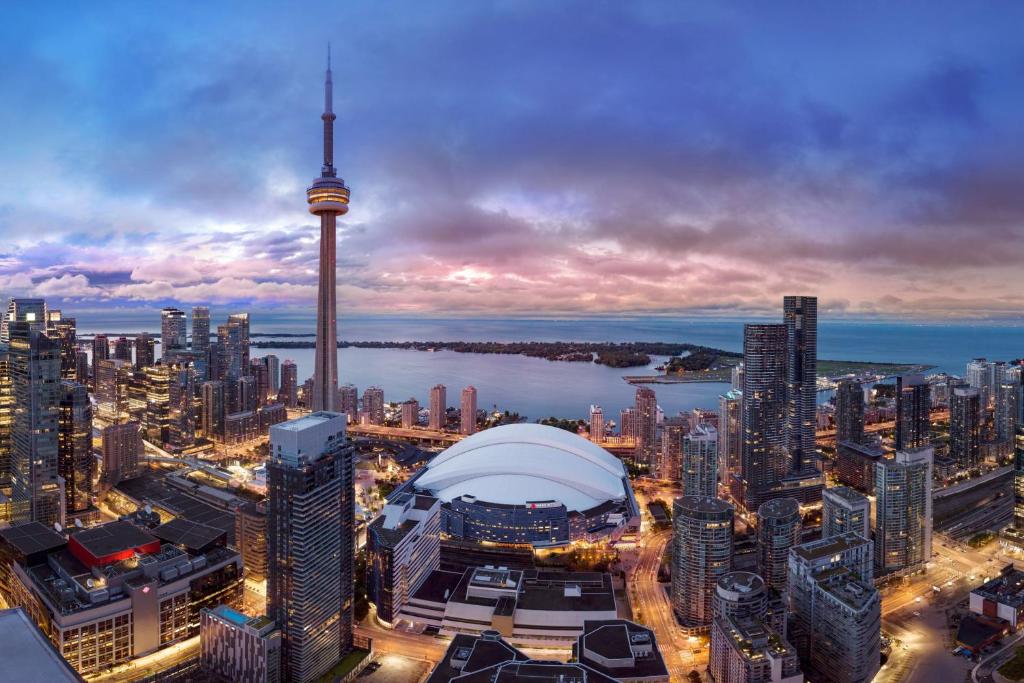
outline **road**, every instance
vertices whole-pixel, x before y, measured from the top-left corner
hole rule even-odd
[[[669,671],[671,680],[684,680],[685,675],[692,669],[692,661],[684,663],[683,651],[686,645],[675,620],[670,603],[657,578],[658,569],[672,535],[670,529],[642,537],[639,559],[631,577],[634,616],[638,622],[645,624],[653,630]]]
[[[200,636],[195,636],[166,648],[119,666],[108,672],[102,674],[86,677],[89,682],[116,683],[128,683],[142,679],[162,671],[166,671],[191,659],[198,657],[200,653]]]
[[[971,673],[972,683],[993,683],[994,679],[991,673],[997,669],[1014,655],[1016,650],[1016,645],[1024,636],[1023,632],[1006,641],[1002,648],[981,660],[974,668]]]

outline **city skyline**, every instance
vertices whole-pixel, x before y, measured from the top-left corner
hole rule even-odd
[[[70,9],[14,12],[5,24],[4,61],[18,66],[0,77],[13,117],[8,151],[1,163],[0,225],[9,243],[0,264],[0,292],[104,310],[248,306],[312,313],[316,294],[316,228],[296,202],[320,140],[311,122],[323,45],[335,36],[339,122],[360,134],[344,138],[337,162],[359,189],[359,206],[339,235],[339,304],[344,312],[427,314],[767,314],[784,292],[814,289],[827,316],[1017,317],[1021,279],[1013,266],[1024,212],[1010,180],[1019,175],[1013,83],[1021,79],[1012,33],[1016,8],[966,20],[956,8],[920,16],[909,8],[877,14],[863,8],[807,12],[791,4],[769,10],[709,8],[688,11],[660,2],[588,13],[531,4],[486,9],[445,3],[388,17],[360,4],[341,17],[327,10],[320,37],[285,10],[257,4],[245,16],[198,6],[161,19],[115,8],[94,17]],[[138,43],[119,42],[106,28],[116,24],[148,38]],[[74,178],[74,191],[54,194],[41,178]]]

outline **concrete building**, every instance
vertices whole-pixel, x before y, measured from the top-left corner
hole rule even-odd
[[[718,479],[718,432],[714,427],[707,425],[698,425],[682,438],[682,454],[681,477],[683,496],[717,497],[718,491],[717,483]]]
[[[801,542],[802,520],[799,503],[794,498],[779,498],[762,503],[757,510],[757,569],[767,586],[781,593],[785,593],[787,584],[789,550]]]
[[[338,390],[339,400],[339,411],[345,413],[348,418],[349,425],[358,421],[359,405],[358,389],[354,384],[347,383],[340,386]]]
[[[135,348],[134,369],[140,370],[154,365],[156,361],[155,342],[154,338],[149,334],[144,332],[135,337]]]
[[[83,675],[90,675],[168,647],[199,634],[200,610],[222,603],[238,606],[242,593],[242,564],[238,554],[227,548],[224,531],[177,518],[147,532],[125,521],[115,521],[82,530],[65,537],[36,522],[0,530],[0,553],[14,602],[28,610],[70,665]]]
[[[796,648],[809,681],[832,683],[870,683],[880,667],[881,603],[878,591],[873,586],[871,542],[849,531],[844,534],[800,545],[791,550],[789,564],[789,602],[792,628],[788,638]]]
[[[401,404],[401,425],[403,429],[409,429],[418,426],[420,406],[418,401],[414,398],[410,398]]]
[[[930,432],[930,388],[923,376],[918,374],[914,375],[897,376],[896,386],[896,423],[895,446],[897,450],[911,449],[928,445],[931,439]]]
[[[273,621],[264,616],[247,616],[225,605],[219,605],[211,609],[202,609],[200,627],[201,664],[204,672],[211,673],[229,680],[250,683],[278,683],[282,681],[280,668],[281,646],[280,632]]]
[[[589,416],[589,431],[590,439],[595,442],[602,442],[605,438],[605,422],[603,409],[598,405],[591,405]]]
[[[979,389],[971,387],[956,387],[951,390],[950,403],[949,455],[961,470],[970,470],[979,467],[981,463],[981,448],[982,396]]]
[[[564,648],[571,647],[584,632],[585,623],[592,621],[617,619],[615,596],[610,575],[596,572],[565,572],[485,566],[469,568],[462,572],[437,571],[432,573],[409,599],[398,618],[421,625],[439,628],[443,635],[471,634],[476,635],[493,630],[514,643],[528,646]]]
[[[659,479],[671,481],[680,481],[684,474],[683,442],[690,429],[690,423],[687,417],[683,415],[664,418],[661,427],[661,442],[657,460],[656,474]],[[695,475],[703,463],[694,462],[693,467],[698,468],[694,473]]]
[[[741,416],[742,390],[734,388],[719,397],[718,455],[719,475],[719,480],[726,488],[730,487],[734,476],[738,478],[741,474],[741,459],[743,435]]]
[[[856,380],[845,379],[839,381],[836,389],[835,400],[835,415],[836,443],[843,442],[862,443],[864,439],[864,411],[865,405],[863,388],[860,382]]]
[[[297,367],[293,360],[285,360],[281,366],[281,384],[279,394],[279,401],[285,404],[288,409],[295,409],[298,405],[298,398]]]
[[[364,390],[362,401],[362,409],[367,416],[370,424],[379,425],[383,425],[384,421],[384,395],[383,391],[380,387],[372,386]]]
[[[116,485],[119,481],[136,477],[139,472],[139,461],[143,453],[143,443],[141,425],[136,422],[127,422],[122,424],[110,425],[102,429],[101,434],[102,447],[101,454],[101,460],[103,468],[103,481],[110,486]]]
[[[786,606],[781,596],[767,587],[762,577],[751,572],[741,571],[732,571],[723,575],[719,580],[715,590],[714,613],[715,618],[723,617],[738,618],[754,617],[784,636],[786,632]]]
[[[723,616],[715,618],[711,634],[709,672],[714,683],[802,683],[803,677],[796,649],[786,641],[785,637],[756,617],[750,616]]]
[[[204,360],[203,371],[199,379],[204,380],[209,379],[208,373],[209,365],[209,356],[211,345],[210,334],[211,328],[209,307],[197,306],[192,308],[191,315],[191,349]]]
[[[874,534],[876,567],[879,574],[919,569],[930,560],[932,551],[932,485],[933,449],[929,446],[910,450],[897,451],[894,458],[880,461],[876,468],[876,516]]]
[[[268,487],[268,616],[280,625],[282,636],[282,678],[302,683],[318,679],[350,651],[352,644],[354,545],[354,450],[346,438],[346,417],[341,413],[317,412],[270,428],[271,455],[267,465]]]
[[[836,467],[834,471],[838,481],[870,496],[874,493],[876,464],[884,458],[885,452],[878,442],[865,442],[839,441],[837,445]]]
[[[823,491],[822,538],[826,538],[852,532],[866,539],[870,539],[870,501],[863,494],[847,486],[830,487]]]
[[[61,379],[66,380],[76,381],[76,318],[63,316],[61,310],[47,309],[46,335],[59,345],[61,362]],[[81,382],[86,383],[84,377]]]
[[[686,496],[675,500],[673,508],[673,557],[671,602],[678,620],[687,633],[707,632],[713,618],[715,590],[718,580],[731,569],[734,523],[734,511],[731,505],[719,499]]]
[[[433,430],[440,430],[444,429],[447,423],[447,411],[446,388],[443,384],[438,384],[431,388],[429,399],[429,428]]]
[[[268,550],[267,541],[267,514],[265,501],[257,502],[250,501],[235,508],[235,545],[242,558],[247,578],[257,582],[264,581],[267,577]]]
[[[997,387],[995,410],[995,422],[997,441],[1013,441],[1017,432],[1017,428],[1021,423],[1020,417],[1022,406],[1022,386],[1020,378],[1007,376]]]
[[[187,335],[187,321],[185,312],[173,307],[166,307],[161,310],[161,355],[166,356],[171,350],[187,350],[188,346]]]
[[[375,605],[377,618],[387,623],[393,623],[408,601],[409,597],[416,592],[431,573],[440,568],[441,501],[433,497],[407,493],[400,493],[387,503],[380,514],[367,528],[367,595]]]
[[[470,435],[476,433],[477,429],[477,390],[472,386],[467,386],[462,391],[460,401],[460,433],[464,435]]]
[[[783,324],[745,324],[744,329],[744,381],[741,416],[743,428],[742,463],[741,468],[744,502],[747,509],[756,509],[762,492],[775,486],[786,473],[788,464],[786,454],[786,390],[787,326]]]
[[[632,683],[668,683],[670,679],[668,670],[661,654],[653,631],[646,627],[624,619],[589,621],[584,623],[584,629],[573,649],[573,659],[583,666],[618,681]]]
[[[639,386],[636,391],[635,406],[636,414],[636,449],[635,458],[637,463],[653,468],[656,463],[657,441],[657,402],[654,390],[646,386]]]

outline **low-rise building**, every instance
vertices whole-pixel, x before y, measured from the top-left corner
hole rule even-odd
[[[1002,569],[999,575],[984,584],[970,593],[969,602],[970,611],[977,614],[1006,620],[1015,631],[1024,620],[1024,572],[1009,564]]]
[[[589,621],[584,623],[584,631],[574,647],[573,659],[593,670],[624,683],[669,683],[670,677],[652,630],[628,620],[618,619],[607,621]]]
[[[398,618],[438,628],[447,636],[462,633],[474,635],[491,630],[518,644],[554,647],[571,647],[583,632],[586,621],[618,619],[611,575],[593,572],[555,572],[532,569],[518,570],[502,567],[486,566],[467,569],[461,574],[443,571],[434,571],[410,598]]]
[[[249,617],[225,605],[220,605],[214,608],[202,610],[200,631],[201,661],[203,670],[232,681],[243,681],[247,683],[279,683],[281,679],[280,662],[281,636],[274,621],[265,616]]]
[[[25,607],[65,658],[81,675],[91,674],[172,645],[199,633],[200,610],[223,603],[237,605],[242,595],[242,562],[239,554],[227,547],[224,531],[177,518],[148,531],[122,520],[75,532],[66,538],[40,523],[30,523],[0,530],[0,559],[15,561],[0,572],[10,583],[10,600]]]

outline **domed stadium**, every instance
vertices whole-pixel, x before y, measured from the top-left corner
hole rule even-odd
[[[639,515],[625,468],[617,458],[586,439],[564,430],[537,424],[516,424],[492,428],[468,437],[436,456],[410,483],[417,491],[435,496],[442,501],[442,528],[449,536],[464,540],[548,547],[562,545],[578,540],[592,540],[619,532]]]

